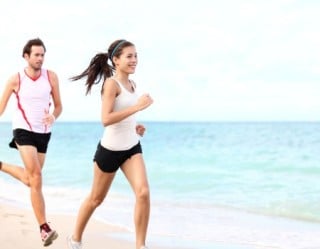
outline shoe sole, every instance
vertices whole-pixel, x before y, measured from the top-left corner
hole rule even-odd
[[[58,234],[55,230],[46,240],[43,245],[44,246],[46,247],[47,246],[51,245],[54,240],[58,238]]]

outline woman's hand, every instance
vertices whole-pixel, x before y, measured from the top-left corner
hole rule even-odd
[[[142,124],[137,124],[136,127],[136,133],[142,137],[143,136],[146,129]]]
[[[150,106],[153,102],[153,100],[149,94],[143,94],[143,95],[139,97],[137,104],[138,108],[140,111]]]

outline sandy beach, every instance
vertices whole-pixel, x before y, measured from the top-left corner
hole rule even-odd
[[[1,230],[0,235],[0,249],[9,249],[18,248],[31,249],[44,248],[41,242],[39,232],[32,212],[26,209],[22,209],[12,206],[2,204],[0,206],[0,226]],[[86,231],[84,235],[84,248],[108,248],[117,249],[134,248],[134,242],[121,239],[113,238],[112,235],[120,233],[126,235],[124,234],[129,232],[114,226],[108,225],[92,219],[89,223]],[[48,218],[51,222],[52,226],[58,231],[59,235],[58,239],[54,241],[54,243],[46,248],[57,249],[67,248],[66,241],[66,237],[71,233],[75,221],[75,217],[63,215],[50,215],[49,213]],[[156,245],[152,245],[152,249],[166,249]]]
[[[152,236],[148,245],[151,249],[303,249],[314,249],[319,248],[318,225],[310,223],[259,216],[244,215],[236,218],[233,214],[228,214],[226,218],[233,221],[231,223],[223,221],[217,222],[215,231],[212,231],[212,238],[215,243],[197,242],[188,241],[183,238],[177,240],[177,238],[171,240],[167,237],[158,237]],[[41,242],[38,229],[32,211],[28,209],[20,208],[4,203],[0,203],[0,249],[7,249],[19,248],[30,249],[44,248]],[[84,244],[84,249],[94,248],[127,249],[134,249],[134,234],[122,228],[104,223],[92,218],[89,222],[83,238]],[[59,238],[51,245],[46,248],[57,249],[67,248],[66,238],[72,231],[76,216],[56,214],[48,214],[47,216],[52,225],[59,233]],[[225,240],[228,233],[229,240]],[[232,232],[229,230],[238,230]]]
[[[58,214],[47,215],[49,221],[52,226],[59,234],[58,239],[48,247],[43,247],[35,219],[31,210],[15,206],[5,203],[0,203],[0,249],[7,249],[19,248],[28,249],[48,248],[53,249],[67,249],[66,238],[71,232],[76,218],[75,216]],[[122,228],[104,223],[92,218],[89,222],[83,238],[84,242],[84,249],[96,248],[124,249],[134,249],[134,234]],[[157,237],[153,237],[148,245],[150,249],[211,249],[212,247],[216,249],[255,249],[251,246],[217,241],[214,245],[205,242],[197,243],[189,242],[182,238],[178,240],[160,236],[156,238]]]

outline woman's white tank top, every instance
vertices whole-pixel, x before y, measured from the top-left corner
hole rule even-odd
[[[117,151],[127,150],[131,148],[136,145],[139,141],[139,137],[136,131],[136,123],[135,114],[133,114],[119,122],[105,127],[102,139],[101,140],[101,145],[106,148],[110,150]],[[134,92],[129,92],[121,83],[114,79],[118,84],[121,89],[120,93],[115,99],[114,107],[114,111],[118,111],[126,108],[132,106],[137,103],[138,95],[134,86]]]

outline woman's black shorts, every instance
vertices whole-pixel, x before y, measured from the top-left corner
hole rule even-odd
[[[100,169],[104,172],[112,173],[113,172],[117,171],[125,161],[135,154],[142,153],[142,150],[140,142],[136,145],[131,148],[131,149],[123,151],[115,151],[109,150],[100,145],[100,141],[97,146],[97,149],[95,153],[93,161],[95,161]]]

